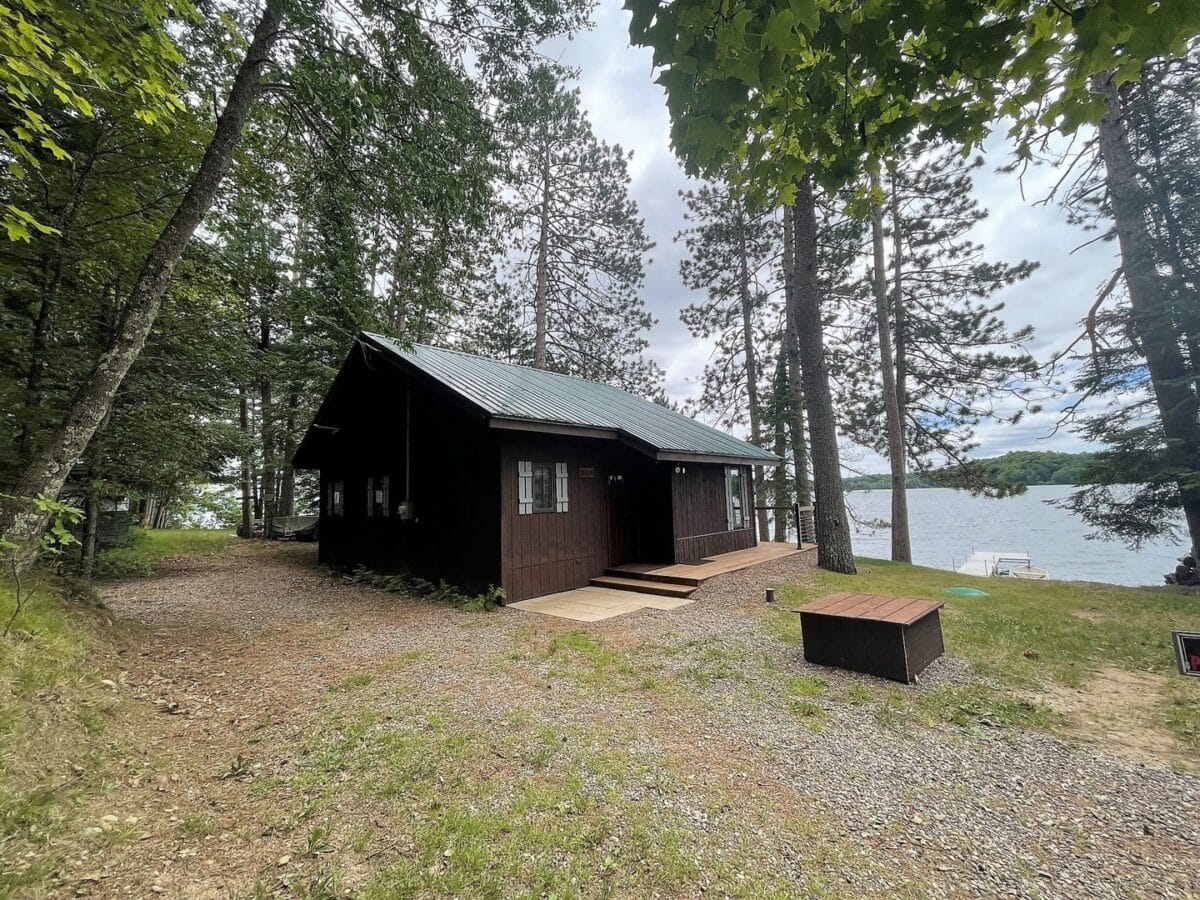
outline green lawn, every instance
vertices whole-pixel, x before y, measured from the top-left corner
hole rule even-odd
[[[110,577],[153,574],[158,563],[167,558],[189,555],[211,555],[223,552],[235,538],[232,532],[206,529],[150,529],[132,528],[133,540],[132,545],[103,550],[97,556],[96,571],[97,577]]]
[[[66,614],[51,587],[39,587],[26,604],[7,638],[0,639],[0,896],[20,895],[22,886],[36,883],[45,873],[39,866],[15,876],[7,849],[37,847],[51,840],[69,820],[74,798],[95,787],[106,751],[102,737],[112,722],[117,700],[95,670],[89,653],[94,644],[87,627]],[[0,614],[7,623],[13,611],[13,592],[9,586],[0,583]]]
[[[873,559],[859,559],[856,577],[817,571],[805,583],[782,586],[783,604],[770,621],[779,637],[799,641],[799,618],[790,610],[829,593],[842,590],[923,597],[946,601],[941,620],[948,653],[970,660],[976,673],[999,693],[974,688],[958,699],[965,705],[1003,702],[1013,695],[1056,684],[1080,687],[1105,666],[1165,676],[1161,696],[1146,701],[1162,703],[1164,723],[1188,746],[1200,745],[1200,686],[1177,676],[1170,632],[1174,629],[1200,630],[1200,590],[1172,587],[1129,588],[1104,584],[968,577],[945,571]],[[942,718],[954,718],[960,707],[950,693],[924,701]],[[997,717],[1037,726],[1044,717],[1035,709],[1023,717],[1018,710],[997,709]],[[945,588],[957,585],[977,587],[990,596],[974,598],[943,594]]]

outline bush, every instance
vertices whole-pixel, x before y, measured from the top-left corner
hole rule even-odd
[[[357,583],[394,593],[425,598],[470,612],[479,612],[491,610],[502,604],[505,596],[504,589],[491,585],[482,593],[471,595],[465,594],[441,580],[435,583],[406,572],[391,574],[377,573],[365,567],[359,567],[352,573],[352,580]]]

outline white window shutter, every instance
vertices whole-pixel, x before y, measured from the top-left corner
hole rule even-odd
[[[532,461],[518,461],[518,500],[519,514],[531,514],[533,510]]]
[[[566,463],[560,462],[556,464],[556,512],[568,512],[568,467]]]

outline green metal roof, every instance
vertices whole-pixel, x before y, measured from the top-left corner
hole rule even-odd
[[[699,456],[747,463],[776,464],[781,460],[773,453],[611,385],[489,359],[467,353],[418,344],[407,347],[379,334],[364,333],[362,338],[430,376],[486,413],[495,425],[525,425],[535,431],[537,425],[573,427],[608,432],[665,459]]]

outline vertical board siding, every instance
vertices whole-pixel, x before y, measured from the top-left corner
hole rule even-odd
[[[609,441],[530,435],[505,435],[502,439],[499,470],[501,578],[510,602],[583,586],[610,566],[607,494],[607,475],[612,469],[614,449]],[[558,464],[564,464],[568,498],[566,511],[519,513],[519,465],[525,462],[555,468],[556,494],[559,479]],[[592,468],[593,478],[580,478],[579,469]]]
[[[674,527],[674,561],[678,563],[694,563],[706,557],[756,546],[753,526],[753,489],[748,491],[747,527],[732,531],[728,530],[725,477],[726,466],[706,463],[687,463],[673,468],[685,468],[684,472],[672,471],[672,515]],[[742,467],[744,479],[750,479],[749,467]]]
[[[381,571],[405,571],[436,582],[442,580],[471,594],[500,583],[498,442],[481,417],[475,417],[448,402],[444,396],[384,365],[368,368],[355,357],[332,400],[328,423],[338,429],[326,442],[321,459],[320,563],[347,570],[362,566]],[[385,517],[367,515],[366,491],[367,479],[388,476],[390,513]],[[325,501],[327,484],[334,481],[345,482],[344,515],[330,516]],[[405,423],[411,411],[411,497],[405,497]],[[403,522],[398,514],[398,504],[410,498],[416,519]],[[411,399],[412,411],[406,410],[407,397]]]

